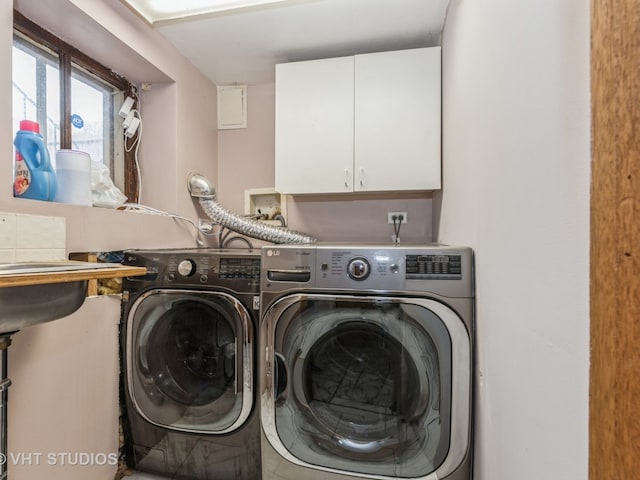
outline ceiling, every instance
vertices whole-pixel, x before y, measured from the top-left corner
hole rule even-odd
[[[449,0],[292,0],[286,2],[232,12],[212,14],[180,20],[157,23],[154,27],[200,70],[217,85],[242,84],[251,85],[271,83],[275,80],[274,64],[279,63],[384,51],[440,45],[442,29]]]

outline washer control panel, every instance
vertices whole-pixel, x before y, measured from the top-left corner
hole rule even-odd
[[[473,267],[473,254],[471,248],[437,245],[395,246],[383,245],[289,245],[265,246],[262,250],[262,265],[261,288],[263,292],[299,289],[390,291],[428,291],[454,296],[463,296],[472,291]]]
[[[404,285],[404,270],[405,262],[401,252],[387,249],[372,249],[366,250],[354,248],[349,248],[330,250],[319,248],[317,252],[315,271],[316,286],[330,288],[361,288],[384,289],[402,289]]]
[[[437,280],[458,279],[462,279],[462,259],[461,255],[449,255],[445,254],[431,255],[414,255],[405,255],[406,273],[406,278],[411,279],[432,279]]]

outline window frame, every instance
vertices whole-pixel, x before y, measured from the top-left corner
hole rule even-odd
[[[136,86],[124,77],[116,73],[32,21],[18,11],[13,9],[13,26],[14,30],[34,43],[51,51],[58,56],[60,77],[60,149],[72,149],[71,100],[71,82],[73,69],[72,64],[89,73],[133,97],[135,101],[134,107],[138,108],[137,91]],[[135,148],[128,152],[125,147],[123,151],[124,165],[124,193],[130,202],[138,202],[138,181],[136,173]],[[138,141],[139,130],[132,141]],[[61,121],[68,118],[70,121]]]

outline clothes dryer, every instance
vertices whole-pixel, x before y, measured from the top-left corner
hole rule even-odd
[[[423,480],[470,480],[472,456],[472,363],[474,291],[473,256],[471,248],[436,245],[395,246],[387,245],[264,246],[262,250],[260,358],[263,477],[275,480],[418,479]]]
[[[176,250],[131,250],[125,252],[124,264],[147,267],[147,276],[124,279],[121,339],[124,404],[126,412],[125,435],[128,463],[135,469],[177,479],[255,480],[260,478],[260,433],[256,399],[255,356],[259,295],[260,253],[255,250],[180,249]]]

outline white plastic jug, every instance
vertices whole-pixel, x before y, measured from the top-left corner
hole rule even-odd
[[[54,201],[63,203],[92,206],[91,167],[91,159],[89,154],[85,152],[74,150],[63,149],[56,151],[56,170],[58,185],[57,191]]]

